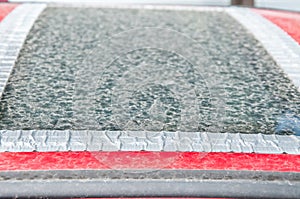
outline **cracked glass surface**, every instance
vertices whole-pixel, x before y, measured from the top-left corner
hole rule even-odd
[[[208,12],[126,9],[72,8],[47,8],[35,23],[25,42],[1,100],[0,129],[15,129],[99,130],[122,131],[170,131],[239,133],[292,134],[298,133],[300,95],[295,87],[258,42],[232,18],[223,12]]]

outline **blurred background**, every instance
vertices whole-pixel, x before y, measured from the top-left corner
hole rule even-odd
[[[281,9],[285,10],[300,11],[300,0],[255,0],[255,6],[259,7],[268,8]]]
[[[77,2],[83,2],[88,3],[86,2],[95,3],[93,2],[102,3],[119,3],[126,4],[130,3],[139,4],[158,4],[179,5],[204,5],[221,6],[238,5],[242,5],[249,6],[253,5],[257,7],[266,8],[280,9],[285,10],[299,11],[300,13],[300,0],[88,0],[84,1],[80,0],[63,0],[63,2],[68,2],[72,3]],[[11,2],[62,2],[62,0],[11,0]]]

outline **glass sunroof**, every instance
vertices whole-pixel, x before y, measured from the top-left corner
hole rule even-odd
[[[300,105],[300,94],[295,87],[276,64],[257,40],[237,22],[224,12],[207,12],[124,9],[74,8],[47,8],[38,19],[31,30],[21,51],[15,67],[7,85],[1,101],[0,129],[51,129],[64,130],[73,129],[78,130],[163,131],[253,133],[273,134],[275,131],[280,132],[282,121],[287,120],[297,123]],[[280,133],[294,133],[290,130]]]

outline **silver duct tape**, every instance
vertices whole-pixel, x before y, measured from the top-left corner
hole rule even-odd
[[[236,20],[241,24],[251,33],[255,36],[255,37],[263,46],[281,68],[285,72],[289,78],[297,88],[300,92],[300,45],[292,38],[285,32],[280,28],[271,22],[260,15],[246,8],[227,8],[226,11]]]
[[[31,28],[34,22],[42,11],[43,11],[46,6],[45,4],[23,4],[16,7],[0,24],[0,36],[1,34],[0,41],[0,98],[2,95],[5,87],[18,56],[20,50],[25,40],[27,35]]]
[[[222,152],[263,153],[278,154],[282,153],[295,154],[300,154],[300,137],[292,135],[276,135],[254,134],[213,133],[201,132],[155,132],[133,131],[70,131],[48,130],[22,130],[12,131],[0,130],[0,152],[45,151],[124,151],[182,151],[205,152]]]

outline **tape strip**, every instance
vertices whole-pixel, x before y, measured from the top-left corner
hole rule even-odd
[[[206,152],[226,152],[263,153],[278,154],[282,153],[295,154],[300,154],[300,136],[253,134],[215,133],[197,132],[155,132],[133,131],[70,131],[48,130],[28,130],[8,131],[2,130],[0,133],[0,151],[3,152],[7,151],[11,152],[48,151],[137,151],[183,151]]]
[[[267,51],[273,58],[275,61],[287,75],[300,92],[300,47],[298,43],[293,39],[284,31],[280,28],[271,22],[260,15],[246,8],[228,8],[226,11],[236,20],[240,23],[254,35],[257,40],[261,42],[261,43]]]
[[[16,60],[28,33],[30,30],[34,22],[46,6],[45,4],[23,4],[14,9],[0,24],[0,36],[1,34],[0,41],[0,97],[2,96],[5,87]]]

